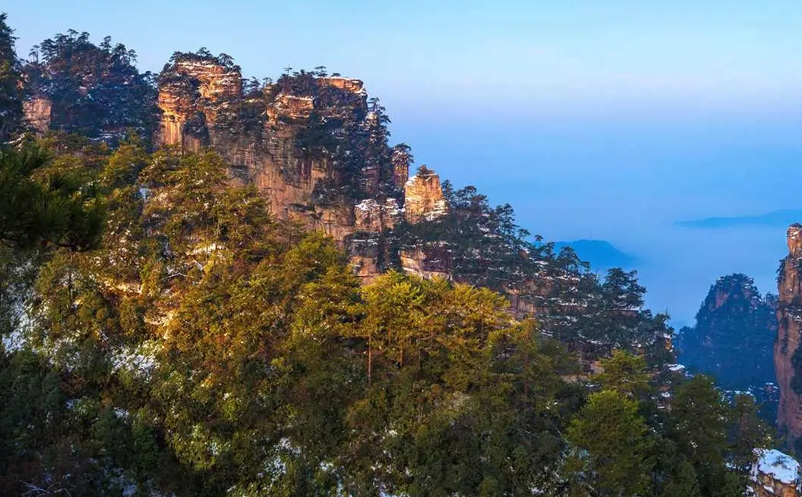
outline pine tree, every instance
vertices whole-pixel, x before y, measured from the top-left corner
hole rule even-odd
[[[47,243],[79,250],[93,247],[97,242],[102,227],[104,211],[102,202],[92,185],[84,185],[72,173],[47,170],[52,161],[49,152],[37,145],[25,145],[20,149],[0,150],[0,239],[5,243],[23,247],[32,247],[40,244]]]
[[[686,460],[682,460],[677,466],[659,495],[661,497],[701,497],[699,486],[693,466]]]
[[[573,420],[566,435],[568,441],[580,451],[575,454],[578,465],[576,476],[580,487],[592,489],[593,494],[601,496],[634,496],[642,494],[649,488],[650,482],[649,476],[654,464],[651,453],[654,441],[650,438],[649,431],[644,419],[639,415],[637,402],[609,389],[590,395],[587,404]]]
[[[621,350],[615,350],[610,358],[601,360],[602,372],[594,378],[603,388],[621,393],[631,398],[641,398],[650,391],[649,380],[650,376],[646,370],[647,364],[644,358],[630,354]]]
[[[8,141],[12,133],[20,128],[23,114],[21,84],[21,77],[19,65],[14,48],[14,40],[13,31],[6,23],[7,15],[0,12],[0,145]]]

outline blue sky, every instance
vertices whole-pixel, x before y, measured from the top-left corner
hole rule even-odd
[[[454,0],[428,1],[265,1],[143,0],[138,2],[17,0],[3,7],[18,30],[20,51],[57,32],[71,28],[92,33],[98,40],[107,34],[137,50],[142,68],[158,71],[174,50],[193,50],[203,46],[233,55],[247,75],[275,75],[287,66],[310,68],[319,65],[364,78],[374,92],[403,105],[421,103],[463,109],[466,101],[488,110],[488,93],[517,109],[552,114],[579,113],[604,114],[613,110],[642,114],[674,110],[676,104],[730,111],[786,105],[802,85],[799,54],[802,50],[802,4],[793,0],[728,0],[637,2],[631,0],[493,1]]]
[[[25,55],[33,44],[68,28],[90,32],[97,42],[107,34],[138,52],[140,69],[158,71],[173,51],[205,48],[232,55],[247,76],[278,76],[284,67],[312,68],[318,65],[364,80],[371,94],[380,97],[393,120],[393,138],[410,143],[418,162],[427,164],[458,185],[474,184],[495,202],[511,202],[522,225],[551,239],[604,238],[642,259],[641,272],[652,308],[670,310],[680,323],[690,320],[715,277],[738,270],[754,276],[763,291],[772,290],[777,260],[785,254],[783,230],[749,229],[706,231],[675,227],[673,221],[702,217],[755,214],[777,209],[802,208],[796,185],[802,184],[802,2],[795,0],[724,0],[647,2],[629,0],[493,1],[263,1],[143,0],[138,2],[14,0],[3,7],[17,32],[19,53]]]

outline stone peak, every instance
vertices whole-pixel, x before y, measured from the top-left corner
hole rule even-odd
[[[424,220],[434,220],[446,214],[448,209],[438,175],[423,164],[414,176],[409,177],[405,185],[405,216],[408,221],[414,223]]]
[[[798,223],[794,223],[787,229],[787,243],[790,255],[796,257],[802,256],[802,226]]]

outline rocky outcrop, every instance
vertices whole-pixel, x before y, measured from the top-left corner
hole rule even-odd
[[[52,102],[47,96],[39,95],[31,98],[23,102],[23,110],[25,119],[32,128],[38,133],[42,134],[49,130],[51,119]]]
[[[759,497],[799,497],[802,493],[802,475],[800,475],[800,466],[798,462],[789,456],[777,450],[757,449],[756,454],[757,459],[751,469],[749,484],[750,494]]]
[[[366,94],[363,82],[358,79],[341,77],[339,76],[330,76],[326,77],[321,77],[317,79],[318,86],[326,86],[339,89],[356,94]]]
[[[400,258],[402,270],[407,273],[416,275],[427,279],[438,278],[442,278],[451,279],[451,273],[450,252],[446,246],[417,248],[400,251]]]
[[[314,104],[314,100],[312,97],[283,94],[279,94],[270,106],[267,107],[266,113],[271,124],[276,125],[281,122],[294,121],[306,122],[309,118],[315,109]]]
[[[196,56],[192,54],[183,54],[176,57],[173,66],[160,77],[158,105],[162,115],[154,139],[155,146],[170,145],[179,145],[183,150],[195,151],[205,144],[203,139],[215,122],[218,111],[224,103],[240,96],[242,92],[242,80],[239,70],[236,66],[225,66],[212,58]]]
[[[397,186],[398,178],[407,176],[408,163],[403,160],[370,160],[368,143],[382,124],[374,112],[368,112],[367,97],[362,80],[305,73],[283,76],[274,84],[245,93],[239,70],[229,59],[205,54],[179,54],[160,76],[158,102],[162,117],[153,141],[158,146],[174,145],[185,151],[194,151],[209,145],[227,161],[231,180],[255,185],[268,199],[272,213],[280,219],[301,221],[307,228],[323,230],[348,250],[357,274],[367,280],[382,272],[389,257],[382,232],[392,229],[402,214],[403,197]],[[391,149],[385,148],[380,157],[392,157]],[[359,132],[365,137],[364,142],[354,138]],[[380,141],[372,147],[388,147]]]
[[[398,189],[404,189],[409,177],[409,168],[412,162],[412,157],[409,152],[409,148],[403,145],[397,145],[393,150],[391,159],[393,168],[393,181]]]
[[[733,274],[719,278],[711,287],[696,316],[696,324],[692,327],[684,327],[679,334],[680,361],[693,370],[714,376],[718,385],[724,388],[746,391],[758,389],[775,380],[775,370],[772,358],[774,340],[777,331],[776,300],[774,295],[768,294],[763,299],[752,278],[742,274]]]
[[[136,134],[147,143],[152,135],[156,117],[156,93],[149,74],[137,71],[134,54],[121,44],[112,44],[108,40],[98,46],[91,43],[87,33],[71,32],[58,36],[46,51],[47,56],[22,66],[22,85],[25,95],[24,116],[28,124],[39,133],[49,130],[79,134],[94,141],[114,146],[130,134]]]
[[[438,175],[424,166],[420,167],[417,173],[406,181],[404,193],[405,199],[405,215],[407,222],[416,223],[424,220],[431,221],[446,214],[447,207]]]
[[[774,360],[778,386],[781,392],[778,413],[778,425],[792,441],[802,436],[802,377],[797,378],[802,372],[795,365],[794,357],[799,357],[800,337],[802,330],[802,280],[800,276],[800,261],[802,257],[802,225],[794,224],[787,231],[788,256],[781,262],[778,278],[778,287],[779,293],[777,310],[778,332],[774,348]]]
[[[355,229],[358,231],[378,233],[388,229],[392,229],[398,221],[402,212],[395,198],[387,198],[383,204],[374,199],[368,199],[358,203],[355,207]]]

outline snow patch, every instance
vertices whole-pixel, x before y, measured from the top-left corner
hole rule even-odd
[[[752,469],[752,477],[756,480],[759,474],[767,475],[779,482],[786,484],[798,484],[800,481],[800,466],[798,462],[786,454],[775,449],[756,449],[755,453],[758,458]]]

